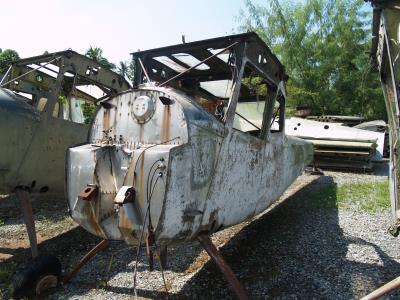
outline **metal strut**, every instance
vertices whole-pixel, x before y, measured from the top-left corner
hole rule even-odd
[[[34,258],[38,256],[38,249],[36,232],[35,225],[30,197],[29,193],[25,190],[21,188],[17,188],[15,192],[16,192],[16,196],[19,200],[21,204],[22,209],[25,223],[29,239],[31,251],[32,253],[32,258]]]
[[[110,241],[108,240],[102,240],[101,242],[96,245],[86,254],[85,255],[74,268],[73,270],[62,278],[62,283],[65,283],[72,279],[87,262],[94,256],[99,252],[103,250],[109,245]]]
[[[400,287],[400,277],[398,277],[396,278],[388,283],[387,283],[371,293],[363,297],[361,300],[373,300],[377,299],[390,292]]]
[[[217,265],[230,285],[232,290],[240,300],[247,300],[248,298],[247,293],[243,286],[237,278],[229,266],[226,262],[221,254],[212,242],[209,236],[205,234],[197,236],[197,238],[200,242],[203,247],[209,255]]]

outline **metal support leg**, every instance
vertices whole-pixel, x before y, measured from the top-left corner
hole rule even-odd
[[[248,298],[246,291],[226,262],[221,255],[218,250],[213,244],[209,236],[207,235],[201,235],[197,237],[203,247],[214,261],[220,269],[226,279],[230,285],[231,288],[236,295],[240,300],[247,300]]]
[[[88,252],[80,261],[71,272],[62,278],[61,282],[65,283],[72,279],[87,262],[94,256],[99,252],[105,249],[109,244],[109,240],[103,240],[99,243]]]
[[[153,232],[150,232],[146,240],[146,252],[148,259],[149,267],[149,271],[153,271],[154,269],[154,265],[153,252],[152,248],[154,244],[155,239],[154,234]]]
[[[35,225],[30,197],[29,193],[26,191],[22,189],[17,188],[16,191],[16,195],[20,202],[23,213],[25,223],[29,239],[32,255],[33,258],[37,257],[38,255],[37,237],[36,234]]]
[[[400,287],[400,277],[398,277],[388,283],[387,283],[371,293],[363,297],[361,300],[373,300],[377,299],[390,292]]]
[[[160,259],[160,262],[162,269],[165,269],[167,264],[167,246],[165,245],[160,246],[158,250],[158,255]]]

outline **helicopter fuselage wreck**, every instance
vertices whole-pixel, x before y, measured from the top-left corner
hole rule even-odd
[[[209,234],[251,218],[264,210],[276,201],[312,159],[312,146],[306,142],[295,138],[289,138],[284,134],[285,70],[257,35],[251,33],[140,52],[133,55],[137,62],[136,76],[136,88],[118,95],[103,103],[92,124],[87,144],[69,149],[67,157],[67,195],[72,217],[87,230],[105,239],[125,240],[129,244],[136,245],[141,242],[140,234],[153,235],[157,244],[172,244],[193,240],[200,234]],[[165,57],[182,68],[173,73],[174,65],[161,65],[159,57]],[[226,83],[225,95],[218,94],[222,80]],[[169,84],[155,84],[152,80],[159,82],[163,79]],[[178,60],[176,53],[185,57]],[[191,63],[188,57],[194,57]]]

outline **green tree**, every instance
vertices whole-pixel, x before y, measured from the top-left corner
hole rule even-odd
[[[108,69],[113,70],[116,68],[115,64],[111,63],[107,58],[103,57],[103,51],[102,49],[98,47],[94,47],[90,46],[90,48],[86,51],[85,56],[86,56],[97,62],[102,65]]]
[[[299,105],[305,105],[311,107],[314,114],[330,114],[361,115],[367,118],[387,118],[381,89],[377,73],[372,73],[369,63],[368,51],[370,47],[370,25],[371,17],[370,10],[366,11],[363,0],[308,0],[296,2],[285,0],[280,2],[275,0],[265,6],[254,3],[250,0],[246,1],[246,10],[241,12],[241,30],[257,32],[260,36],[280,59],[285,66],[290,78],[288,82],[288,105],[293,107]]]
[[[127,62],[121,61],[120,61],[118,66],[117,67],[117,73],[122,76],[125,77],[127,77],[128,70],[128,66]]]
[[[133,80],[135,67],[133,62],[132,60],[130,61],[120,61],[118,66],[117,67],[117,73],[124,77],[128,79],[132,82]]]
[[[18,54],[15,50],[7,49],[3,51],[2,52],[0,48],[0,74],[5,74],[9,67],[12,62],[20,59],[19,55]]]
[[[92,120],[93,119],[97,108],[95,104],[87,102],[83,103],[82,102],[81,106],[84,118],[84,122],[85,124],[89,124]]]

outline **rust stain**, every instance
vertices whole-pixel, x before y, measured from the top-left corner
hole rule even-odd
[[[80,197],[84,200],[91,201],[89,200],[94,200],[98,193],[98,187],[97,185],[95,186],[88,186],[80,192],[79,197]]]
[[[139,135],[139,142],[143,142],[143,133],[144,129],[143,128],[143,124],[140,124]]]
[[[121,212],[119,215],[119,224],[120,230],[124,232],[129,234],[132,230],[134,228],[130,228],[132,227],[129,219],[128,218],[124,209],[123,209],[119,212]]]
[[[169,105],[165,105],[164,107],[163,116],[162,127],[161,138],[161,142],[164,143],[170,139],[170,107]]]
[[[259,152],[261,152],[263,149],[264,145],[264,141],[262,140],[257,139],[254,139],[250,140],[251,145]]]
[[[124,212],[124,214],[120,214],[119,217],[119,225],[120,229],[126,230],[125,229],[129,228],[130,223],[125,214]]]
[[[92,205],[88,205],[90,206],[87,206],[87,210],[88,210],[86,214],[88,216],[88,220],[92,228],[96,233],[98,236],[106,238],[106,237],[102,229],[99,224],[98,224],[96,215]]]
[[[109,111],[108,109],[104,109],[103,118],[103,131],[104,131],[108,132],[109,128],[110,116]]]
[[[143,187],[144,183],[143,181],[144,179],[144,169],[145,153],[143,152],[141,160],[140,172],[139,187],[139,192],[140,190],[139,196],[138,194],[140,200],[144,203],[144,191]]]

